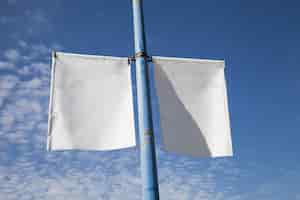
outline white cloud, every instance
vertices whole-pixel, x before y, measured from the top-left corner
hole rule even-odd
[[[42,110],[40,103],[36,101],[27,99],[21,99],[17,100],[15,104],[16,108],[16,111],[24,114],[31,113],[40,113]]]
[[[10,143],[18,145],[23,144],[28,144],[28,139],[27,141],[25,135],[24,131],[21,131],[15,130],[10,132],[8,131],[6,132],[5,137]],[[29,129],[28,131],[30,131]]]
[[[6,128],[10,128],[13,124],[15,119],[11,113],[7,113],[3,114],[4,113],[0,114],[0,124]]]
[[[19,79],[15,76],[9,75],[5,75],[7,76],[1,76],[0,81],[0,108],[3,104],[4,100],[6,100],[11,93],[13,88],[16,86],[19,81]]]
[[[34,44],[26,46],[28,47],[27,49],[29,53],[29,54],[23,56],[23,59],[26,61],[32,61],[43,58],[42,60],[48,60],[50,57],[51,49],[50,47],[43,44]],[[61,48],[62,48],[61,45],[56,44],[56,47]]]
[[[29,75],[31,72],[31,70],[29,66],[27,65],[26,65],[21,68],[17,70],[19,71],[17,71],[19,75]]]
[[[28,46],[27,42],[23,40],[19,40],[18,43],[19,46],[23,48],[27,48]]]
[[[11,5],[15,5],[17,2],[17,0],[8,0],[8,4]]]
[[[43,44],[36,44],[31,46],[32,50],[32,51],[36,52],[40,55],[42,55],[49,54],[50,52],[50,51],[49,47],[48,47]]]
[[[21,56],[20,55],[19,51],[16,49],[9,49],[4,52],[4,57],[13,62],[15,62],[19,60]]]
[[[28,11],[30,12],[28,13],[34,22],[39,23],[48,23],[48,20],[44,12],[45,11],[40,10],[36,10],[33,12]]]
[[[19,15],[10,16],[12,15],[4,16],[5,15],[0,16],[0,24],[5,25],[11,24],[15,26],[14,31],[9,36],[15,38],[22,37],[24,34],[28,36],[38,35],[42,33],[46,33],[50,31],[52,26],[50,22],[50,18],[46,15],[47,10],[37,9],[29,9],[25,11],[25,13],[24,14],[22,10],[23,9],[19,10]],[[16,0],[10,0],[7,2],[11,2],[10,5],[15,5]],[[17,22],[21,22],[22,23],[17,23]]]
[[[35,71],[39,72],[44,75],[49,75],[50,71],[50,65],[49,63],[41,62],[35,62],[31,64],[30,67],[32,67]]]
[[[102,155],[100,160],[97,158],[100,153],[91,154],[86,152],[73,154],[63,152],[59,153],[50,153],[46,154],[50,162],[46,162],[41,160],[36,163],[34,160],[28,160],[23,157],[17,160],[13,166],[8,169],[0,169],[0,182],[7,181],[3,186],[2,193],[7,194],[7,199],[18,199],[22,200],[31,199],[41,199],[48,200],[53,199],[60,200],[64,199],[85,200],[104,200],[109,199],[113,200],[117,199],[128,200],[140,200],[142,196],[142,190],[141,179],[139,171],[139,165],[137,161],[137,155],[135,151],[129,151],[125,153],[113,153]],[[172,176],[166,181],[160,183],[160,198],[170,200],[195,200],[202,199],[206,200],[213,199],[220,200],[233,199],[238,200],[235,195],[229,197],[222,193],[216,190],[216,181],[212,179],[205,179],[205,172],[198,171],[200,175],[188,177],[184,177],[176,173],[176,169],[167,167],[161,170]],[[83,163],[94,161],[92,160],[98,160],[91,165],[85,166]],[[211,183],[209,187],[202,187],[207,181]],[[190,185],[191,180],[197,183],[195,185]],[[29,194],[32,196],[22,196],[23,193]],[[62,161],[65,164],[61,165]],[[22,168],[22,173],[19,172]]]
[[[0,81],[0,91],[4,89],[10,89],[12,88],[18,83],[19,79],[18,77],[11,75],[2,75]]]
[[[47,129],[47,115],[48,103],[45,98],[49,95],[49,63],[40,61],[39,56],[23,67],[13,68],[13,70],[17,70],[18,74],[26,74],[27,77],[23,79],[16,76],[8,75],[2,75],[0,79],[0,129],[3,133],[0,139],[11,143],[26,144],[35,141],[34,145],[30,145],[37,149],[44,149],[45,145]],[[34,49],[37,53],[39,55],[46,52],[48,48],[44,45],[34,45],[25,47],[25,43],[19,41],[19,46],[27,49]],[[16,57],[22,58],[24,56],[19,53],[10,53],[14,51],[6,51],[6,57],[12,59]],[[32,132],[39,132],[39,134],[34,134],[32,138]],[[18,62],[19,63],[24,65],[24,63]],[[18,61],[25,61],[21,59]],[[14,54],[16,56],[10,56]],[[27,79],[31,77],[31,79]]]
[[[49,19],[46,14],[44,10],[38,9],[34,9],[36,10],[28,10],[24,13],[27,17],[29,24],[28,22],[27,30],[26,30],[29,35],[38,34],[42,32],[49,31],[51,25]]]
[[[41,74],[43,78],[45,77],[49,78],[50,72],[50,61],[49,63],[37,61],[37,62],[32,61],[29,65],[26,65],[19,69],[18,70],[17,72],[22,75],[28,75],[32,74],[32,75],[37,73]]]
[[[0,61],[0,69],[11,69],[15,67],[15,64],[11,62],[4,61]]]
[[[40,78],[35,78],[31,79],[32,80],[22,82],[22,87],[25,88],[30,89],[34,89],[38,88],[42,86],[43,82]]]
[[[12,21],[12,18],[7,16],[1,16],[0,19],[0,23],[2,24],[6,24]]]

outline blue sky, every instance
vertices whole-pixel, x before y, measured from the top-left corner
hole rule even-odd
[[[300,171],[299,146],[300,134],[300,25],[299,2],[295,0],[251,1],[207,1],[151,0],[144,0],[148,51],[152,55],[184,57],[225,59],[234,152],[234,158],[200,159],[173,155],[162,151],[159,138],[157,136],[157,150],[161,199],[171,200],[198,200],[202,199],[243,200],[258,199],[269,200],[299,200]],[[134,54],[131,5],[129,1],[119,1],[97,0],[85,2],[75,1],[2,0],[0,4],[0,176],[0,199],[12,200],[51,199],[97,200],[102,199],[141,199],[141,184],[138,154],[136,149],[108,152],[46,152],[47,116],[49,89],[50,50],[53,49],[76,53],[121,56],[128,56]]]

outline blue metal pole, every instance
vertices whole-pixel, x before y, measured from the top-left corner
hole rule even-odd
[[[135,49],[136,71],[137,93],[138,115],[140,150],[141,170],[143,186],[143,200],[159,200],[159,192],[158,183],[156,162],[154,137],[153,130],[153,124],[151,112],[150,91],[149,75],[149,71],[147,61],[147,56],[145,36],[144,27],[144,18],[143,13],[142,0],[132,0],[133,6],[134,32]]]

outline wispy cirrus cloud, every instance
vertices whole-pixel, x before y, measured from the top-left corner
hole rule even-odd
[[[2,25],[6,25],[7,24],[15,21],[15,18],[14,17],[6,16],[0,16],[0,22]]]
[[[39,9],[34,9],[36,10],[26,10],[25,15],[30,18],[31,21],[38,24],[48,23],[49,22],[48,18],[43,10]]]
[[[34,44],[27,47],[27,52],[28,50],[29,54],[23,56],[24,60],[29,61],[33,61],[39,58],[40,57],[49,57],[51,51],[51,47],[49,47],[43,44]]]
[[[26,26],[26,30],[27,34],[32,35],[36,35],[42,33],[40,32],[50,31],[51,27],[51,23],[49,18],[46,13],[46,11],[39,9],[36,9],[32,10],[26,10],[25,13],[26,18],[27,16],[28,22],[29,22],[27,28]]]
[[[14,62],[18,61],[21,57],[20,53],[18,49],[7,49],[9,50],[5,50],[4,53],[4,57],[8,60]]]
[[[4,26],[12,26],[16,27],[12,29],[13,32],[9,34],[13,38],[17,38],[25,36],[29,37],[34,36],[40,35],[42,33],[49,33],[51,30],[52,25],[51,24],[51,20],[49,16],[47,15],[47,11],[42,9],[28,9],[26,10],[21,10],[17,14],[13,13],[5,15],[0,16],[0,23]],[[11,0],[11,3],[8,5],[14,5],[18,3],[12,3],[15,1]]]
[[[17,2],[17,0],[7,0],[8,4],[11,5],[15,5]]]
[[[28,47],[28,43],[26,41],[22,40],[18,40],[18,42],[17,42],[19,46],[26,49]]]
[[[3,69],[11,69],[15,67],[15,64],[11,62],[5,61],[0,61],[0,70]]]
[[[10,96],[13,89],[19,81],[19,78],[17,76],[9,75],[4,75],[6,76],[1,76],[0,83],[0,108],[1,108],[5,100]]]
[[[45,124],[47,112],[41,112],[47,110],[47,98],[49,89],[50,59],[50,52],[47,56],[48,49],[45,45],[37,44],[30,45],[23,40],[21,49],[27,47],[27,51],[23,51],[18,49],[9,49],[4,52],[4,57],[14,63],[15,67],[6,75],[2,73],[0,81],[0,109],[1,107],[0,116],[0,121],[1,129],[7,132],[22,131],[27,132],[25,131],[34,130],[43,120]],[[26,60],[26,56],[32,52],[34,52],[36,56],[31,61]],[[45,57],[44,62],[42,57]]]

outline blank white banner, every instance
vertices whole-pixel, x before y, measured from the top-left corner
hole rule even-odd
[[[48,150],[69,150],[73,149],[84,150],[111,150],[132,147],[136,144],[135,138],[133,106],[130,73],[127,58],[123,58],[100,56],[96,56],[73,54],[57,52],[52,59],[51,85],[49,115],[48,142]]]
[[[195,156],[213,157],[226,156],[231,156],[232,152],[231,135],[227,99],[226,84],[224,76],[224,61],[189,59],[158,57],[153,57],[155,72],[155,81],[159,103],[163,142],[164,148],[168,151],[180,154]]]

